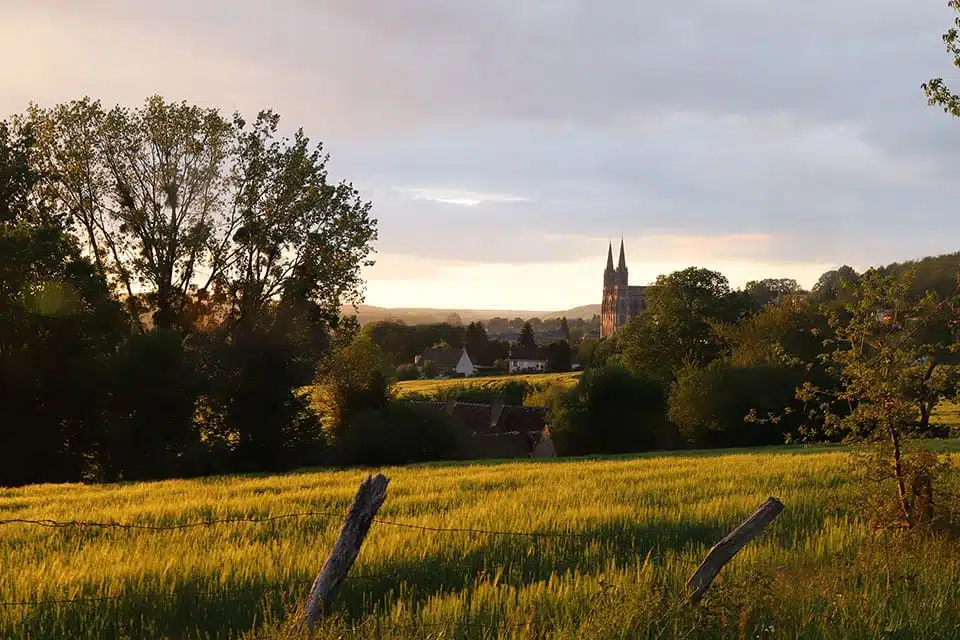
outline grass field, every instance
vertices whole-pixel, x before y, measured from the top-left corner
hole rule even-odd
[[[402,397],[413,394],[429,396],[435,396],[445,388],[456,387],[466,387],[471,389],[496,391],[505,384],[511,382],[520,382],[534,387],[541,388],[554,383],[559,384],[573,385],[581,372],[557,373],[514,375],[490,376],[441,380],[410,380],[396,383],[393,388],[396,397]]]
[[[854,493],[842,449],[781,447],[762,450],[695,452],[618,458],[437,465],[386,470],[392,481],[380,518],[389,522],[434,527],[581,534],[539,538],[463,532],[429,532],[376,522],[331,617],[320,638],[603,638],[686,637],[777,638],[952,637],[960,627],[959,544],[938,540],[900,542],[874,533],[836,504]],[[278,637],[284,616],[303,600],[339,529],[340,519],[316,516],[165,531],[83,528],[53,529],[24,524],[0,525],[0,602],[91,598],[95,600],[57,604],[0,606],[0,638],[147,638]],[[167,525],[219,518],[276,516],[303,511],[344,512],[365,472],[352,470],[98,486],[48,485],[0,491],[0,518],[113,521]],[[699,610],[684,605],[683,585],[711,545],[771,495],[783,500],[787,508],[764,534],[727,566]]]

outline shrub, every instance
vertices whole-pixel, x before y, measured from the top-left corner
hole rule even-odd
[[[337,444],[338,461],[345,465],[392,465],[458,458],[461,450],[459,431],[447,414],[428,407],[422,407],[395,400],[383,408],[363,410],[354,415],[344,430]]]
[[[761,416],[781,412],[783,408],[795,404],[795,389],[803,381],[803,374],[793,369],[772,364],[736,365],[725,359],[714,361],[702,367],[691,364],[681,366],[669,395],[669,417],[687,443],[697,447],[757,446],[783,443],[787,434],[803,414],[799,412],[782,418],[776,422],[756,423],[744,420],[752,410]]]
[[[634,375],[620,367],[609,366],[584,372],[576,387],[566,391],[555,391],[547,400],[552,434],[559,453],[563,455],[578,455],[596,453],[621,453],[642,451],[664,446],[671,441],[665,417],[666,405],[664,389],[659,382],[650,378]]]
[[[403,364],[398,366],[396,372],[396,377],[398,381],[417,380],[420,376],[419,372],[416,366],[408,363],[409,364]]]

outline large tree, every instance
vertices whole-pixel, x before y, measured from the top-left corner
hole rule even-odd
[[[724,347],[715,326],[720,323],[731,323],[740,320],[749,309],[750,301],[742,292],[732,291],[726,278],[720,273],[695,266],[658,278],[654,287],[649,290],[647,307],[644,312],[632,319],[622,331],[618,343],[624,361],[633,371],[667,380],[672,379],[675,371],[685,362],[703,364],[718,356]]]
[[[41,481],[77,481],[81,476],[88,456],[103,429],[108,386],[106,361],[115,350],[124,330],[120,308],[111,300],[105,283],[99,278],[91,263],[81,256],[77,244],[45,206],[37,187],[43,176],[30,161],[35,151],[32,131],[0,121],[0,404],[5,416],[0,422],[0,486]]]
[[[38,131],[43,165],[49,176],[47,193],[56,207],[71,218],[100,274],[126,295],[132,316],[139,323],[149,311],[151,323],[160,328],[190,329],[191,306],[209,300],[220,316],[241,323],[256,324],[271,306],[307,300],[335,314],[342,302],[358,302],[361,292],[360,269],[367,264],[377,227],[370,216],[370,207],[349,183],[330,184],[327,169],[328,156],[298,129],[292,139],[279,136],[279,116],[264,110],[250,124],[238,115],[228,118],[215,109],[171,102],[154,95],[136,110],[118,106],[106,111],[99,102],[86,98],[47,109],[32,106],[26,117]]]
[[[829,317],[834,336],[830,341],[834,347],[823,355],[823,361],[840,382],[837,389],[825,389],[809,382],[798,391],[798,397],[823,413],[826,428],[845,433],[848,437],[877,443],[876,453],[867,470],[881,488],[887,482],[894,488],[895,520],[909,528],[929,519],[934,514],[933,487],[938,467],[927,450],[907,448],[908,441],[926,431],[926,418],[939,402],[958,393],[955,370],[944,362],[945,357],[960,347],[957,319],[960,312],[960,288],[946,299],[932,291],[919,300],[910,295],[911,277],[884,276],[876,270],[869,270],[854,284],[848,284],[852,300],[845,305],[845,313],[830,310]],[[847,410],[837,413],[838,402]]]

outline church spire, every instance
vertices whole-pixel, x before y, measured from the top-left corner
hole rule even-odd
[[[612,249],[612,240],[608,246],[608,254],[606,268],[607,271],[613,271],[614,269]]]
[[[627,267],[626,266],[624,243],[622,236],[621,238],[621,242],[619,256],[619,260],[617,269],[621,271],[625,271]]]

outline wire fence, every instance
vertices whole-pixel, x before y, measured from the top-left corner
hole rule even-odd
[[[344,513],[324,511],[303,511],[272,516],[256,517],[244,516],[203,520],[165,525],[145,523],[101,522],[75,520],[61,521],[50,519],[34,519],[16,518],[0,519],[0,526],[21,525],[58,529],[78,528],[132,530],[156,532],[174,531],[231,524],[260,524],[290,519],[307,518],[344,519]],[[439,527],[420,525],[379,518],[374,518],[373,522],[382,525],[424,532],[533,538],[553,538],[590,539],[599,537],[598,533],[551,531],[517,531],[455,527]],[[11,601],[0,601],[0,607],[31,607],[108,602],[131,599],[148,600],[177,597],[179,593],[169,590],[149,592],[129,592],[121,594],[97,596],[80,596],[71,598]],[[297,584],[272,584],[193,592],[197,597],[217,597],[228,595],[298,590],[304,595],[312,582],[305,581]],[[437,577],[440,571],[422,571],[405,569],[401,572],[371,573],[361,573],[349,576],[351,581],[358,581],[391,578],[404,579],[412,577]]]
[[[49,528],[92,528],[161,531],[171,531],[226,524],[245,523],[257,524],[288,519],[314,517],[342,519],[345,514],[319,511],[307,511],[263,517],[243,517],[215,519],[167,525],[139,523],[72,521],[58,521],[46,519],[37,520],[16,518],[8,519],[0,519],[0,526],[16,524],[34,525]],[[377,524],[426,532],[455,533],[540,538],[594,538],[599,537],[597,533],[552,531],[515,531],[467,528],[463,527],[436,527],[399,522],[375,517],[372,521]]]

